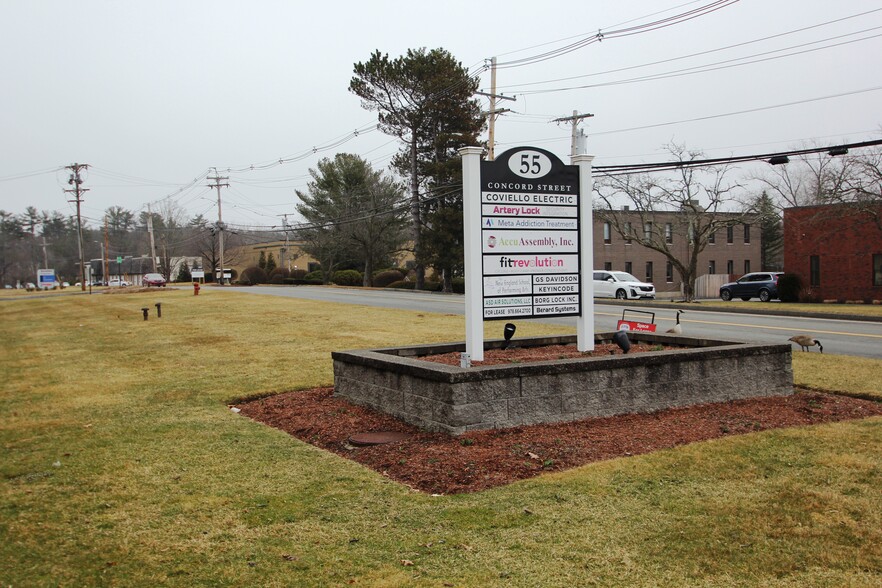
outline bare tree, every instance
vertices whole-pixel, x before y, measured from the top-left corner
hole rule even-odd
[[[598,178],[595,189],[600,198],[596,215],[611,224],[614,231],[624,238],[662,254],[668,259],[681,278],[685,301],[693,301],[695,296],[695,282],[698,276],[698,258],[707,246],[712,235],[719,229],[743,223],[749,218],[736,198],[737,191],[741,186],[726,179],[731,170],[729,166],[721,166],[697,168],[688,166],[688,162],[701,159],[704,154],[688,150],[683,146],[672,144],[666,147],[680,165],[672,176],[642,174],[609,175]],[[662,216],[673,219],[671,231],[684,238],[673,240],[667,233],[666,223],[657,222]],[[628,204],[627,212],[615,205],[622,200]],[[683,243],[685,239],[686,247],[675,246],[674,242]]]
[[[786,164],[773,166],[768,172],[755,178],[763,185],[763,189],[782,207],[808,206],[829,203],[840,199],[850,190],[859,168],[851,158],[832,158],[826,153],[811,153],[798,156],[794,161]]]
[[[819,220],[830,214],[853,214],[858,211],[882,227],[882,218],[879,211],[882,204],[882,149],[874,147],[861,149],[857,152],[835,156],[826,151],[798,156],[791,162],[778,166],[755,179],[762,183],[764,190],[771,196],[778,207],[815,206],[832,204],[847,205],[843,207],[826,207],[818,211]]]

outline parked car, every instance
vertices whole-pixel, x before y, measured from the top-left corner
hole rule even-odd
[[[655,288],[653,284],[639,281],[636,277],[626,272],[616,271],[595,270],[593,273],[594,297],[609,298],[614,298],[622,300],[629,299],[639,299],[643,298],[654,299],[656,294]]]
[[[160,274],[156,273],[148,273],[143,276],[142,283],[145,286],[152,286],[163,287],[166,285],[166,281],[164,277]]]
[[[724,301],[728,301],[735,297],[741,298],[744,302],[757,297],[764,302],[779,298],[778,289],[778,279],[784,272],[755,272],[746,274],[734,282],[724,284],[720,289],[720,298]]]
[[[111,278],[108,283],[109,286],[114,287],[126,287],[132,285],[128,281],[117,278]]]

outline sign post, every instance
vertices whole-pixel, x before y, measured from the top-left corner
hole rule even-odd
[[[594,350],[594,334],[595,326],[594,315],[593,250],[593,182],[592,169],[593,155],[580,154],[572,157],[573,164],[578,166],[579,171],[581,196],[580,223],[581,227],[579,248],[581,256],[580,271],[582,277],[581,302],[582,313],[577,320],[577,349],[582,352]]]
[[[464,264],[466,282],[465,297],[466,341],[466,352],[471,360],[483,362],[483,337],[482,292],[480,278],[482,267],[481,263],[480,226],[481,196],[480,157],[483,150],[479,147],[465,147],[459,151],[463,161]]]

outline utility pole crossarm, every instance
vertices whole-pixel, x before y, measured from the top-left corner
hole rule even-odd
[[[495,94],[478,91],[474,94],[497,99],[514,101],[518,100],[514,97],[511,97],[499,94]]]

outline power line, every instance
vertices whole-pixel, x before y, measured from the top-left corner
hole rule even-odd
[[[505,68],[520,67],[535,64],[561,56],[606,39],[616,38],[649,32],[682,23],[711,13],[733,4],[739,0],[717,0],[700,7],[673,16],[626,28],[601,31],[565,46],[547,52],[524,58],[500,63],[497,65],[500,69]]]
[[[863,17],[873,13],[882,11],[880,8],[800,28],[739,43],[671,58],[588,74],[555,79],[503,86],[509,89],[579,79],[649,67],[723,51],[790,35],[856,18]],[[872,30],[879,27],[873,28],[812,42],[814,43],[821,42]],[[792,47],[787,47],[776,51],[781,51],[805,45],[805,44]]]
[[[658,171],[697,167],[706,167],[751,161],[771,160],[775,158],[786,158],[816,153],[845,154],[850,150],[877,146],[882,145],[882,139],[873,140],[825,147],[817,147],[769,153],[726,157],[722,158],[703,159],[636,164],[599,166],[592,167],[597,171],[606,175],[622,175],[641,172]]]
[[[690,122],[695,122],[762,111],[804,104],[819,101],[842,97],[875,91],[882,90],[882,86],[874,87],[801,100],[732,112],[667,122],[607,131],[593,132],[591,136],[605,135],[666,126]]]
[[[878,34],[842,42],[785,54],[766,57],[761,56],[786,50],[853,35],[882,28],[882,25],[857,32],[776,50],[687,68],[632,78],[577,86],[524,91],[517,95],[522,96],[569,91],[635,83],[658,80],[710,72],[791,57],[873,39],[882,36],[882,34]],[[759,58],[737,63],[733,62],[754,58]]]

